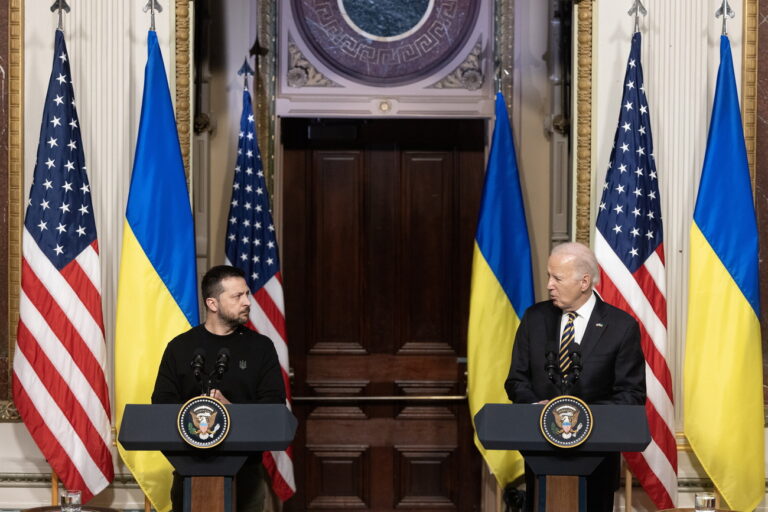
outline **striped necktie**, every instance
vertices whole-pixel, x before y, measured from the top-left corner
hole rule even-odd
[[[575,312],[567,312],[567,321],[561,336],[559,351],[559,364],[561,373],[565,377],[572,363],[570,355],[569,348],[575,337],[575,330],[574,321],[577,316]]]

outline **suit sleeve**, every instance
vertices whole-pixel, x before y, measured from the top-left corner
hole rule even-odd
[[[505,383],[505,389],[508,397],[512,402],[519,403],[534,403],[540,400],[534,392],[532,384],[531,365],[531,360],[529,322],[530,324],[529,315],[525,314],[515,336],[509,373]]]
[[[646,397],[645,374],[645,360],[642,350],[638,323],[633,318],[620,344],[615,363],[615,378],[610,403],[632,405],[644,405]]]

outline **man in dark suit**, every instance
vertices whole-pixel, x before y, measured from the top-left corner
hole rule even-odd
[[[550,300],[535,304],[526,311],[516,334],[510,370],[505,386],[509,399],[516,403],[544,403],[555,397],[566,393],[580,398],[589,404],[612,404],[643,405],[645,401],[645,363],[641,347],[638,323],[629,314],[602,301],[592,289],[600,277],[596,257],[588,247],[577,243],[567,243],[554,247],[548,261],[548,288]],[[616,454],[607,458],[587,480],[588,511],[612,511],[613,495],[619,484],[620,457]],[[526,464],[527,510],[533,510],[533,475]]]

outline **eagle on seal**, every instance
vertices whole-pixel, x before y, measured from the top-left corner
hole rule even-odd
[[[579,412],[580,411],[576,410],[571,414],[560,414],[555,410],[552,411],[556,424],[559,429],[557,433],[560,434],[570,434],[574,430],[574,426],[578,424]]]
[[[202,436],[209,437],[205,434],[213,434],[213,432],[209,432],[209,427],[216,423],[217,412],[212,412],[209,417],[207,414],[201,414],[197,415],[192,411],[190,411],[190,415],[192,419],[193,424],[195,428],[194,434]]]

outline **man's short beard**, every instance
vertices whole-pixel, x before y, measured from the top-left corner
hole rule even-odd
[[[239,326],[244,325],[248,320],[248,315],[244,318],[240,315],[232,316],[224,315],[220,314],[220,320],[224,323],[230,327],[235,328]]]

